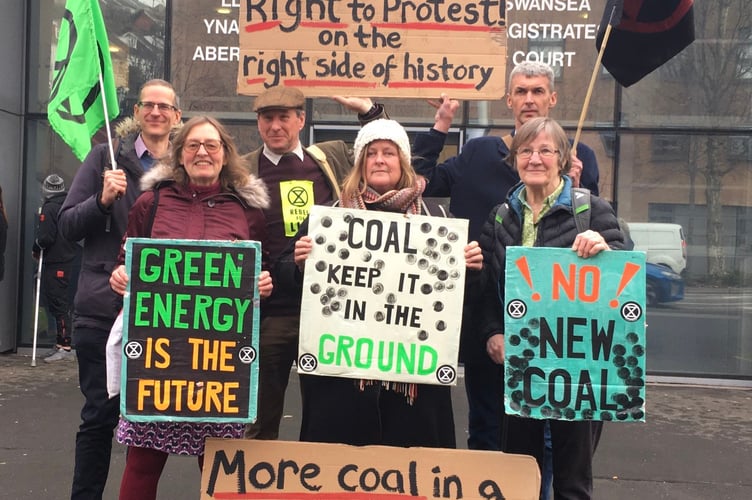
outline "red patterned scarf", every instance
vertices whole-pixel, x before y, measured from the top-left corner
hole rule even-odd
[[[383,194],[378,193],[370,187],[368,185],[364,193],[358,193],[349,200],[342,200],[342,206],[346,208],[353,208],[366,209],[366,205],[375,210],[411,214],[420,214],[421,210],[422,194],[427,183],[423,177],[417,177],[416,182],[413,186],[397,190],[391,190]]]

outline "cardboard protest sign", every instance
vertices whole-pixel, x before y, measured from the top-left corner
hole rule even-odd
[[[475,500],[538,500],[540,481],[538,465],[533,457],[492,451],[374,446],[359,447],[337,444],[253,440],[224,440],[211,438],[206,440],[205,457],[201,483],[201,499],[316,500],[425,500],[433,498]]]
[[[261,256],[260,243],[253,241],[224,241],[129,238],[126,242],[126,264],[129,280],[124,302],[123,356],[121,384],[121,414],[129,421],[144,421],[255,422],[258,379],[257,349],[258,343],[259,300],[257,286]]]
[[[455,385],[465,277],[464,247],[467,242],[467,220],[397,214],[384,212],[313,206],[310,213],[308,234],[315,244],[305,267],[299,347],[298,368],[299,373],[429,384]]]
[[[507,413],[529,417],[571,420],[645,421],[645,318],[645,256],[644,252],[606,251],[587,259],[580,258],[570,249],[509,247],[507,251],[505,289],[505,407]]]
[[[257,95],[268,87],[281,85],[299,87],[307,96],[329,96],[341,94],[393,97],[434,97],[445,91],[459,99],[499,99],[504,95],[506,71],[507,42],[505,2],[486,2],[475,0],[456,0],[444,3],[427,0],[381,2],[370,0],[354,2],[283,2],[260,0],[239,3],[239,51],[238,94]]]

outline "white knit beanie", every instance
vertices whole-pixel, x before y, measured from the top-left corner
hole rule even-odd
[[[52,174],[47,176],[43,182],[42,187],[43,194],[46,198],[56,194],[63,193],[65,190],[65,184],[63,178],[56,174]]]
[[[360,164],[361,155],[370,143],[377,140],[390,140],[396,144],[407,163],[411,163],[411,152],[409,138],[404,128],[396,121],[388,119],[379,119],[368,123],[361,128],[354,143],[354,156],[356,164]]]

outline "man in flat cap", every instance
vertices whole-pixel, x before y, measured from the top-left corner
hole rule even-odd
[[[353,166],[352,150],[344,141],[329,141],[303,148],[298,135],[306,123],[305,97],[299,89],[278,86],[270,88],[255,98],[253,110],[258,113],[258,129],[264,145],[246,156],[251,171],[266,182],[271,196],[270,206],[265,212],[267,223],[269,257],[271,270],[313,205],[328,205],[339,198],[341,182]],[[273,294],[264,304],[260,332],[260,374],[257,411],[257,421],[246,428],[246,439],[277,439],[284,406],[284,399],[292,364],[297,355],[300,309],[300,296],[293,296],[276,287]],[[358,114],[361,124],[386,116],[382,105],[374,104],[369,98],[335,97],[336,101]]]

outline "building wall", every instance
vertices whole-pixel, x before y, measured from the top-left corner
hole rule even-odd
[[[21,190],[24,98],[25,17],[25,2],[10,2],[3,6],[3,14],[0,18],[0,62],[5,70],[0,73],[0,184],[3,189],[3,197],[9,220],[9,231],[7,248],[5,258],[6,270],[4,279],[0,284],[0,353],[16,348],[17,325],[19,266],[20,210],[22,194]]]

